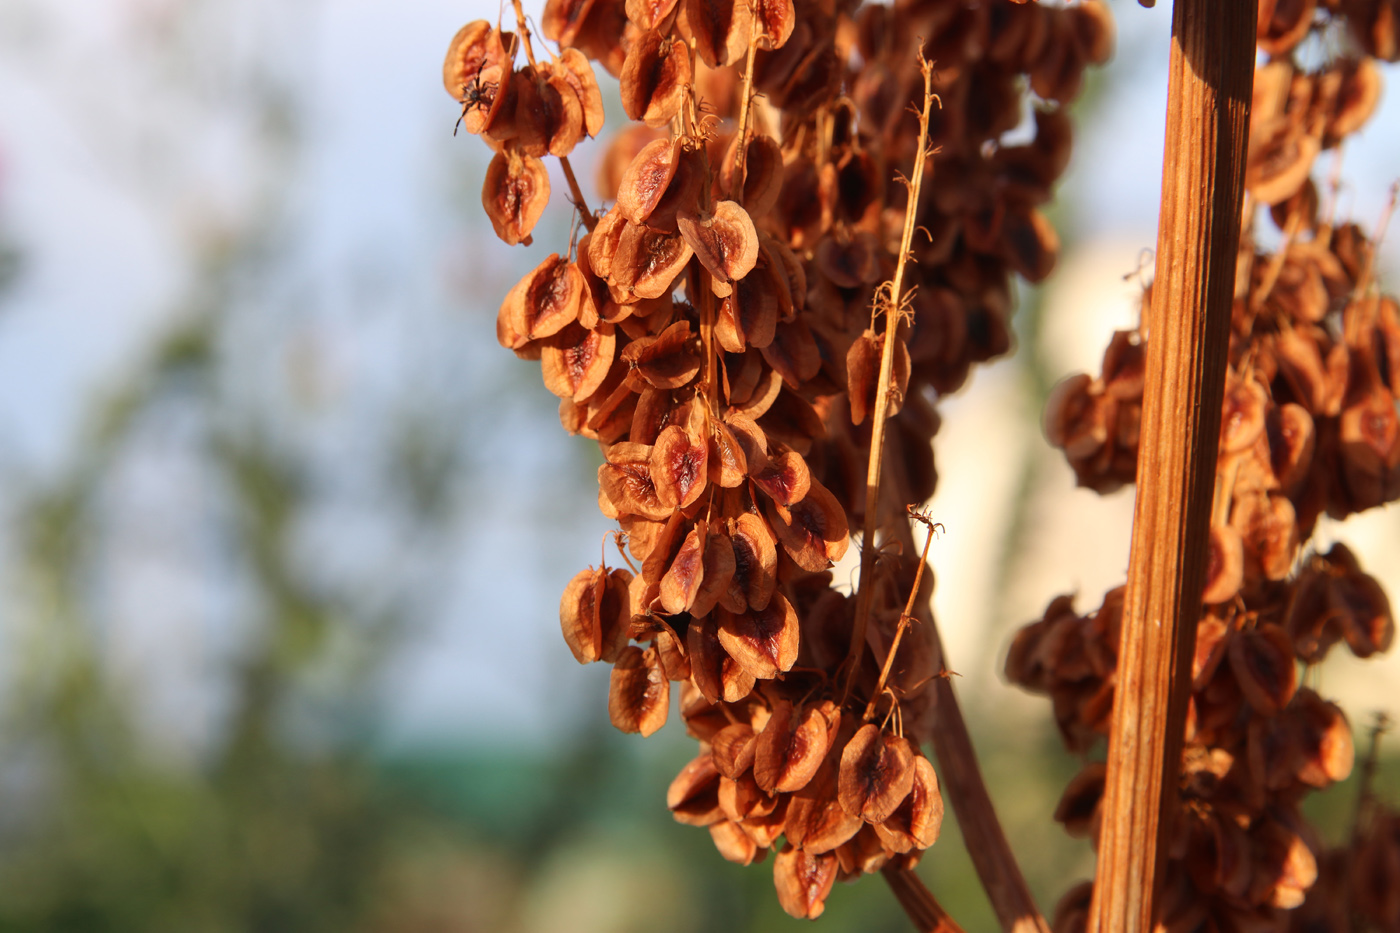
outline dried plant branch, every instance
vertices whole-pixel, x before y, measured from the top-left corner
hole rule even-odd
[[[523,44],[529,64],[533,68],[537,67],[537,63],[532,46],[532,35],[528,27],[521,0],[512,0],[519,35]]]
[[[875,689],[863,714],[863,721],[870,722],[878,699],[883,693],[903,636],[914,616],[914,608],[921,585],[932,541],[938,530],[946,530],[941,523],[935,522],[925,513],[916,511],[910,504],[907,509],[913,518],[926,526],[927,534],[909,597],[904,610],[901,615]]]
[[[1154,289],[1148,320],[1148,347],[1134,522],[1097,870],[1089,921],[1090,933],[1145,933],[1152,929],[1155,894],[1165,860],[1166,822],[1174,810],[1197,621],[1202,603],[1243,195],[1257,19],[1257,0],[1177,0],[1174,10],[1162,200]]]
[[[589,208],[567,156],[560,156],[559,160],[571,193],[573,204],[588,231],[593,232],[597,225],[597,219]]]
[[[879,500],[886,420],[889,409],[895,351],[900,322],[901,294],[906,264],[909,260],[926,159],[928,155],[928,128],[932,104],[937,98],[932,89],[933,67],[919,52],[919,62],[924,81],[924,99],[920,116],[920,133],[904,220],[900,251],[893,279],[888,284],[883,308],[886,324],[875,405],[871,417],[871,433],[859,587],[855,618],[845,665],[845,677],[839,704],[845,704],[859,669],[875,588],[872,583],[876,552],[874,541],[879,519]]]
[[[920,933],[963,933],[963,929],[945,912],[937,900],[912,869],[890,865],[885,866],[881,871],[884,878],[904,910]]]
[[[744,178],[749,125],[752,111],[755,56],[757,50],[758,20],[757,12],[750,3],[750,32],[740,99],[740,114],[738,126],[736,160],[732,182],[731,197],[738,203],[743,204]]]

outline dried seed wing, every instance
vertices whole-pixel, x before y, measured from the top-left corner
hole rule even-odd
[[[715,766],[721,775],[735,780],[745,773],[753,765],[757,743],[757,735],[748,723],[734,723],[721,730],[711,738],[711,753]]]
[[[530,234],[541,215],[549,199],[550,189],[547,172],[542,162],[537,158],[523,154],[513,147],[507,146],[494,155],[485,176],[482,198],[483,206],[492,223],[496,235],[508,245],[531,244]]]
[[[712,533],[706,543],[704,559],[704,577],[690,610],[693,616],[700,617],[710,614],[729,589],[735,568],[735,556],[732,541],[725,533]]]
[[[709,702],[738,702],[748,696],[754,686],[755,678],[727,652],[718,637],[718,621],[712,616],[692,620],[687,633],[687,642],[692,670],[692,680]]]
[[[774,865],[775,886],[780,904],[789,915],[799,919],[815,919],[821,915],[835,880],[838,867],[836,856],[830,854],[812,855],[800,848],[789,846],[775,856]]]
[[[802,500],[789,507],[784,507],[775,501],[773,505],[773,527],[786,552],[800,567],[811,572],[821,572],[843,557],[849,545],[849,532],[845,512],[832,494],[814,478],[807,494]]]
[[[582,664],[600,660],[602,645],[601,609],[607,580],[603,571],[591,568],[577,573],[565,589],[560,602],[560,615],[561,627],[565,640],[576,659]]]
[[[689,531],[670,567],[660,582],[659,599],[662,610],[671,615],[676,615],[688,611],[694,602],[704,576],[705,522],[700,520]]]
[[[751,610],[735,614],[721,608],[717,611],[719,623],[718,638],[725,651],[748,673],[757,679],[771,679],[790,669],[795,662],[799,647],[799,630],[796,612],[786,598],[775,592],[764,610]]]
[[[677,389],[690,383],[699,372],[700,358],[696,341],[692,339],[689,320],[682,319],[671,325],[657,337],[643,337],[633,341],[620,353],[620,359],[635,370],[647,382],[659,389]]]
[[[913,752],[907,740],[894,734],[884,734],[874,723],[868,723],[855,733],[842,752],[838,788],[840,803],[847,813],[860,816],[868,823],[884,822],[912,791],[914,779]]]
[[[1281,627],[1266,623],[1255,629],[1237,632],[1231,637],[1228,653],[1231,669],[1244,696],[1261,716],[1273,716],[1289,704],[1297,688],[1297,672],[1291,641]]]
[[[676,173],[679,144],[666,138],[660,138],[646,145],[633,159],[620,178],[617,193],[617,207],[625,218],[633,224],[643,224],[661,200]]]
[[[612,326],[604,325],[594,330],[587,330],[575,323],[569,325],[544,341],[541,351],[542,374],[546,387],[557,396],[579,400],[588,398],[600,387],[608,376],[613,362],[616,341]]]
[[[822,763],[830,746],[826,719],[817,707],[796,711],[789,702],[776,704],[773,714],[758,740],[754,761],[754,777],[760,788],[769,793],[791,793],[802,789],[813,777]]]
[[[732,201],[721,201],[714,205],[713,213],[706,215],[684,210],[677,213],[677,223],[682,235],[713,278],[715,294],[723,297],[731,292],[732,283],[746,276],[756,263],[758,252],[757,232],[749,215],[740,205]]]
[[[724,818],[717,797],[720,775],[716,769],[709,753],[704,753],[691,761],[683,768],[669,786],[667,794],[667,806],[677,821],[688,825],[709,825]]]
[[[638,516],[660,522],[670,517],[673,510],[660,502],[650,471],[651,448],[646,445],[620,443],[612,446],[607,453],[608,460],[599,469],[599,482],[603,493],[621,514]]]
[[[686,90],[691,82],[690,60],[685,44],[654,29],[635,40],[627,54],[620,77],[621,102],[628,117],[652,127],[664,126],[678,113],[685,99]]]
[[[636,646],[630,646],[621,652],[610,677],[609,714],[612,724],[621,731],[649,736],[663,726],[668,714],[670,688],[655,648],[649,648],[644,651]]]
[[[650,464],[652,477],[660,502],[672,508],[681,509],[686,508],[696,501],[706,487],[708,471],[708,443],[702,438],[694,437],[679,425],[673,424],[662,430],[653,447]]]

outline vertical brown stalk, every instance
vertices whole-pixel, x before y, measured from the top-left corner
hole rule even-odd
[[[1089,928],[1092,933],[1147,933],[1152,927],[1154,898],[1169,830],[1165,824],[1175,802],[1197,619],[1201,609],[1241,211],[1258,0],[1175,0],[1162,198],[1155,277],[1148,321],[1148,352],[1133,532],[1097,872]]]
[[[890,864],[881,869],[882,875],[919,933],[963,933],[962,929],[943,909],[934,896],[912,870]]]

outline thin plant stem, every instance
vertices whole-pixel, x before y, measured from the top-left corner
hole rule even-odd
[[[912,869],[887,864],[880,872],[919,933],[963,933],[963,929],[945,911],[932,893]]]
[[[871,435],[857,607],[845,664],[845,676],[838,706],[845,704],[859,669],[875,590],[873,575],[876,553],[874,542],[879,519],[879,505],[886,420],[892,392],[893,366],[902,308],[905,268],[909,259],[926,160],[929,153],[928,133],[931,108],[937,97],[932,90],[933,66],[919,52],[919,63],[924,79],[924,99],[920,117],[920,134],[912,175],[907,183],[909,190],[899,255],[893,279],[886,284],[885,294],[877,299],[877,305],[884,303],[885,328],[875,406],[871,414]]]
[[[927,535],[906,606],[900,618],[877,683],[863,715],[863,721],[870,722],[878,699],[883,693],[902,639],[913,618],[914,608],[921,585],[932,541],[937,531],[944,528],[941,523],[933,522],[927,514],[915,511],[912,505],[907,507],[912,517],[927,527]]]
[[[596,228],[597,219],[589,208],[567,156],[560,156],[559,161],[571,192],[573,202],[585,226],[590,233]]]

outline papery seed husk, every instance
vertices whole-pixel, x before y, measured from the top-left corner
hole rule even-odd
[[[801,455],[790,449],[769,458],[767,466],[752,477],[755,485],[774,502],[785,506],[794,504],[806,496],[811,488],[812,480],[807,464]]]
[[[617,240],[617,249],[610,262],[612,282],[627,292],[629,299],[659,298],[671,292],[676,279],[684,270],[693,253],[691,245],[682,236],[659,231],[647,226],[628,223]]]
[[[758,248],[757,232],[747,212],[737,202],[726,200],[715,204],[711,214],[702,214],[687,210],[678,211],[677,222],[681,234],[713,278],[712,288],[717,296],[723,297],[729,294],[733,283],[747,275],[757,262]]]
[[[621,94],[624,110],[630,118],[652,127],[664,126],[678,113],[685,99],[686,88],[691,82],[690,60],[684,43],[654,30],[642,35],[629,50],[620,75]]]
[[[644,651],[636,646],[629,646],[620,653],[611,675],[608,709],[611,723],[621,731],[650,736],[665,724],[669,707],[669,686],[655,648],[649,648]]]
[[[709,480],[725,488],[734,488],[742,485],[748,474],[747,458],[743,447],[731,428],[723,422],[716,422],[713,426],[713,433],[710,439],[710,453],[708,462]]]
[[[796,611],[781,593],[774,592],[765,609],[733,614],[721,607],[717,612],[719,624],[718,638],[725,651],[748,673],[757,679],[771,679],[791,668],[796,659],[799,646],[799,631]]]
[[[577,660],[582,664],[600,660],[602,645],[601,606],[606,585],[606,575],[603,569],[590,568],[575,575],[565,589],[560,602],[560,618],[562,631],[567,644]]]
[[[887,848],[897,852],[909,852],[910,848],[926,849],[936,841],[940,833],[945,808],[937,777],[931,762],[920,754],[913,758],[915,777],[910,794],[888,819],[872,826],[878,837]]]
[[[732,434],[739,447],[742,449],[748,473],[751,476],[762,473],[769,465],[767,437],[765,433],[749,415],[737,410],[731,410],[724,415],[723,424]]]
[[[649,581],[658,585],[681,548],[690,527],[690,522],[682,512],[673,510],[654,542],[650,551],[643,562],[641,575]],[[645,611],[650,607],[639,604],[638,611]]]
[[[824,759],[830,744],[827,733],[827,722],[819,709],[794,710],[791,703],[776,704],[773,714],[758,740],[754,763],[754,777],[759,787],[770,793],[792,793],[806,786]]]
[[[689,320],[683,319],[674,323],[656,337],[643,337],[630,343],[620,354],[621,361],[633,367],[640,376],[653,386],[660,389],[677,389],[691,382],[698,373],[700,366],[700,356],[692,344]]]
[[[1239,591],[1244,579],[1244,564],[1243,543],[1238,532],[1229,526],[1213,525],[1210,530],[1205,585],[1202,600],[1208,604],[1221,603],[1233,598]]]
[[[842,752],[838,783],[839,801],[847,813],[860,816],[868,823],[884,822],[911,792],[914,779],[913,753],[906,739],[892,734],[882,734],[880,728],[869,722],[855,733]]]
[[[832,494],[814,478],[807,494],[802,500],[786,508],[775,502],[773,528],[788,555],[802,568],[811,572],[821,572],[843,557],[849,545],[849,531],[844,510]]]
[[[700,58],[711,68],[720,68],[742,57],[749,39],[750,25],[749,6],[742,0],[681,0],[676,26],[680,35],[688,41],[694,39]]]
[[[703,437],[692,436],[681,426],[672,423],[661,432],[652,449],[650,471],[660,502],[672,508],[686,508],[697,500],[706,486],[708,477],[708,445]]]
[[[557,42],[563,47],[572,46],[590,10],[594,6],[595,0],[547,0],[541,19],[541,30],[546,38]]]
[[[604,280],[610,280],[612,263],[619,247],[620,239],[626,228],[627,220],[615,204],[598,222],[594,230],[589,234],[588,255],[589,266],[593,273]]]
[[[665,520],[670,517],[672,510],[660,502],[650,474],[650,446],[619,442],[607,451],[608,462],[599,467],[598,476],[602,491],[621,514],[635,515],[655,521]]]
[[[728,591],[735,569],[735,557],[732,539],[726,534],[719,532],[711,534],[706,544],[704,558],[704,577],[690,610],[693,616],[704,616],[712,612],[724,594]]]
[[[812,855],[799,848],[788,846],[774,858],[775,886],[780,904],[789,915],[799,919],[815,919],[820,916],[835,880],[838,867],[836,857],[830,854]]]
[[[689,531],[665,576],[660,580],[659,601],[662,608],[668,614],[675,615],[688,611],[694,602],[704,575],[704,556],[706,540],[706,525],[702,518]]]
[[[759,516],[745,512],[735,521],[730,538],[733,546],[734,568],[730,583],[719,602],[730,612],[741,613],[749,609],[760,610],[765,609],[775,590],[777,565],[776,538],[766,522]]]
[[[740,865],[751,865],[760,849],[736,822],[724,820],[709,825],[709,830],[716,848],[724,859]]]
[[[602,325],[596,330],[586,330],[576,323],[572,323],[544,341],[541,351],[542,374],[546,388],[561,398],[583,399],[593,394],[606,379],[612,366],[616,342],[612,325]]]
[[[619,180],[617,195],[617,207],[628,221],[635,224],[643,224],[661,200],[676,173],[679,144],[666,138],[659,138],[648,144],[637,153]]]
[[[1092,838],[1091,833],[1096,824],[1096,818],[1105,788],[1106,766],[1100,762],[1089,762],[1071,780],[1062,794],[1053,815],[1054,820],[1064,826],[1066,833],[1075,838]]]
[[[721,730],[711,738],[711,753],[716,769],[725,777],[736,779],[748,770],[753,764],[757,742],[757,737],[752,727],[746,723],[734,723]]]
[[[779,323],[776,328],[774,338],[767,346],[761,347],[761,352],[766,362],[778,372],[789,387],[797,389],[818,374],[822,362],[820,352],[810,330],[801,319]],[[905,386],[908,378],[908,354],[905,350],[903,372]],[[902,399],[903,386],[898,391]]]
[[[735,779],[721,776],[718,797],[721,807],[730,819],[738,822],[751,817],[760,817],[768,815],[776,810],[778,802],[777,798],[764,792],[755,782],[751,773],[743,772]]]
[[[550,188],[547,171],[540,160],[508,146],[496,153],[487,169],[483,186],[482,203],[498,238],[509,245],[523,244],[529,246],[532,240],[530,234],[549,200]]]
[[[1291,641],[1278,625],[1264,624],[1253,630],[1237,632],[1231,639],[1228,656],[1232,670],[1244,696],[1261,716],[1273,716],[1286,706],[1293,696],[1297,685],[1297,675]]]
[[[707,699],[713,702],[737,702],[749,695],[755,683],[755,677],[729,654],[718,638],[718,621],[713,615],[693,620],[688,629],[687,642],[692,670],[692,679]]]
[[[666,803],[676,821],[691,825],[709,825],[724,818],[717,796],[720,776],[708,752],[696,757],[683,768],[668,787]]]

